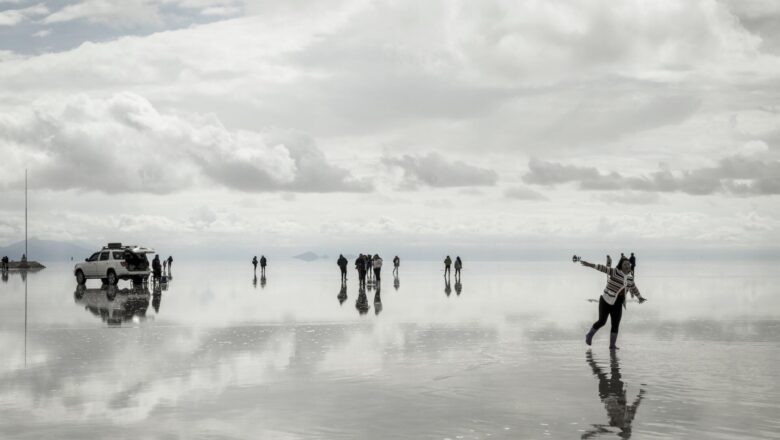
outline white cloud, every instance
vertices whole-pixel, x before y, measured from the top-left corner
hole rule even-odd
[[[462,161],[449,161],[441,154],[432,152],[421,156],[405,155],[399,158],[385,157],[381,160],[388,166],[400,168],[403,172],[403,179],[402,186],[406,188],[416,188],[421,185],[433,187],[491,186],[496,184],[498,176],[495,171],[468,164]]]
[[[3,11],[0,11],[0,26],[14,26],[24,21],[33,19],[36,17],[43,15],[48,14],[49,10],[44,4],[37,4],[26,8],[18,9],[11,9]]]
[[[331,165],[310,139],[299,135],[227,130],[214,115],[160,113],[146,98],[130,93],[122,93],[106,98],[95,98],[85,95],[76,95],[63,100],[38,100],[30,108],[24,107],[0,114],[0,150],[8,160],[2,166],[5,186],[20,180],[19,170],[27,166],[37,169],[36,187],[56,189],[77,189],[110,193],[126,193],[145,192],[156,194],[173,192],[214,183],[243,191],[266,191],[281,190],[311,192],[350,191],[371,191],[371,185],[351,178],[347,171]]]

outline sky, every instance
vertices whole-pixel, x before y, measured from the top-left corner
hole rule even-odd
[[[425,258],[451,253],[474,259],[541,258],[581,253],[594,259],[621,252],[691,259],[719,255],[780,258],[780,2],[769,0],[613,1],[392,1],[106,0],[56,1],[0,0],[0,245],[24,238],[24,169],[29,169],[29,236],[98,246],[109,241],[134,242],[181,256],[235,258],[262,253],[284,257],[308,250],[331,255],[366,251]]]

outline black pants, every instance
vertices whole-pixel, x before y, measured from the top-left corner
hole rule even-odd
[[[374,271],[375,279],[377,282],[380,281],[380,276],[381,268],[375,268],[373,269]]]
[[[618,333],[620,323],[622,316],[624,297],[624,295],[619,295],[617,299],[613,305],[609,305],[602,296],[599,301],[599,318],[592,326],[594,330],[597,330],[606,324],[607,317],[610,317],[611,323],[611,333]]]
[[[341,279],[346,281],[347,275],[346,267],[340,267],[341,275]]]
[[[366,271],[364,270],[358,270],[359,278],[359,282],[362,284],[364,284],[366,279]]]

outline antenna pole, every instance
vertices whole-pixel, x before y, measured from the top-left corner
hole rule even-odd
[[[28,211],[27,190],[27,169],[25,169],[25,255],[28,261],[30,260],[28,253],[28,244],[27,246],[28,238],[28,234],[27,230],[28,222],[28,216],[27,209]]]

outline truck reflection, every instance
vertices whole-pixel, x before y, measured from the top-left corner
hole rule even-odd
[[[135,286],[131,289],[125,288],[120,289],[115,286],[104,285],[100,288],[88,288],[83,285],[78,285],[74,294],[75,303],[81,305],[110,326],[119,326],[127,322],[135,323],[146,320],[146,312],[149,306],[151,295],[147,285]]]

